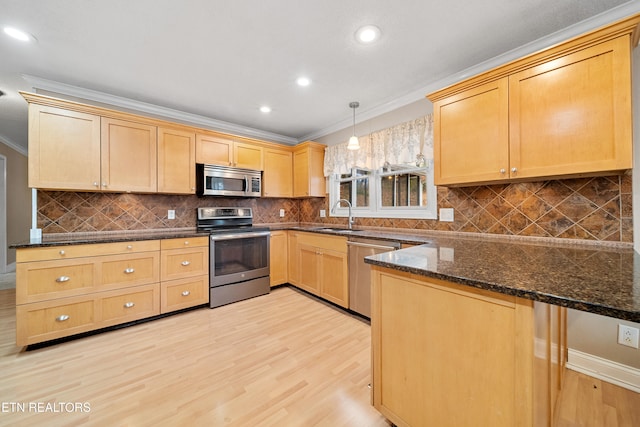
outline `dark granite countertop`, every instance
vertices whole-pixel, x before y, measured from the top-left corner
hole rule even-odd
[[[64,246],[82,244],[113,243],[117,242],[164,239],[181,238],[206,237],[209,233],[198,232],[194,229],[174,229],[165,231],[135,231],[113,232],[77,233],[48,235],[44,235],[40,241],[26,241],[10,244],[8,248],[13,248],[17,249],[54,246]]]
[[[640,255],[630,248],[590,245],[532,243],[524,241],[433,236],[430,243],[419,246],[367,257],[364,261],[371,264],[506,294],[640,323]]]
[[[636,322],[640,322],[640,256],[629,246],[618,246],[605,243],[580,244],[560,238],[548,243],[537,239],[513,239],[479,235],[465,236],[454,233],[438,233],[361,229],[350,231],[345,228],[322,225],[260,224],[275,230],[295,230],[350,237],[364,237],[404,243],[418,246],[368,257],[367,263],[389,268],[552,304]],[[173,229],[158,231],[112,232],[60,235],[45,235],[40,242],[22,242],[10,245],[11,248],[21,248],[177,238],[188,238],[208,235],[192,229]]]

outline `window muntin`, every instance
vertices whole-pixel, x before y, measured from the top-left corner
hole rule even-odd
[[[357,217],[404,218],[416,218],[433,219],[437,218],[436,209],[436,188],[433,182],[432,162],[428,162],[428,166],[420,167],[399,165],[373,171],[357,168],[352,169],[350,174],[334,175],[330,177],[330,203],[332,207],[331,216],[348,216],[348,208],[345,202],[336,207],[336,202],[340,199],[346,199],[351,201],[353,214]]]

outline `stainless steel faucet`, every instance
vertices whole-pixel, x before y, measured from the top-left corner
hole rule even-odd
[[[355,221],[355,219],[352,214],[352,206],[349,200],[345,199],[339,199],[334,205],[331,211],[335,213],[335,210],[338,205],[343,201],[347,203],[348,207],[348,229],[352,229],[353,224]]]

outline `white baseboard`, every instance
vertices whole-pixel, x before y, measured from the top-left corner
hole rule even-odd
[[[566,366],[568,368],[619,386],[640,394],[640,369],[635,368],[572,349],[568,349],[568,360]]]

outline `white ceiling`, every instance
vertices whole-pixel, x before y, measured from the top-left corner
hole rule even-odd
[[[27,103],[17,94],[18,90],[35,91],[33,86],[123,106],[139,100],[149,112],[157,105],[159,115],[171,116],[172,109],[189,114],[192,122],[287,143],[318,137],[350,125],[352,118],[349,101],[359,101],[358,119],[422,99],[429,88],[458,76],[469,68],[585,20],[592,22],[640,11],[639,1],[609,0],[333,0],[311,1],[289,0],[119,0],[100,1],[70,0],[0,0],[0,27],[16,26],[36,36],[37,43],[23,44],[0,33],[0,88],[6,95],[0,98],[0,140],[27,149]],[[354,40],[354,32],[364,24],[376,24],[383,32],[377,44],[363,47]],[[302,74],[312,79],[311,87],[301,88],[294,81]],[[257,110],[265,103],[274,109],[268,116]]]

